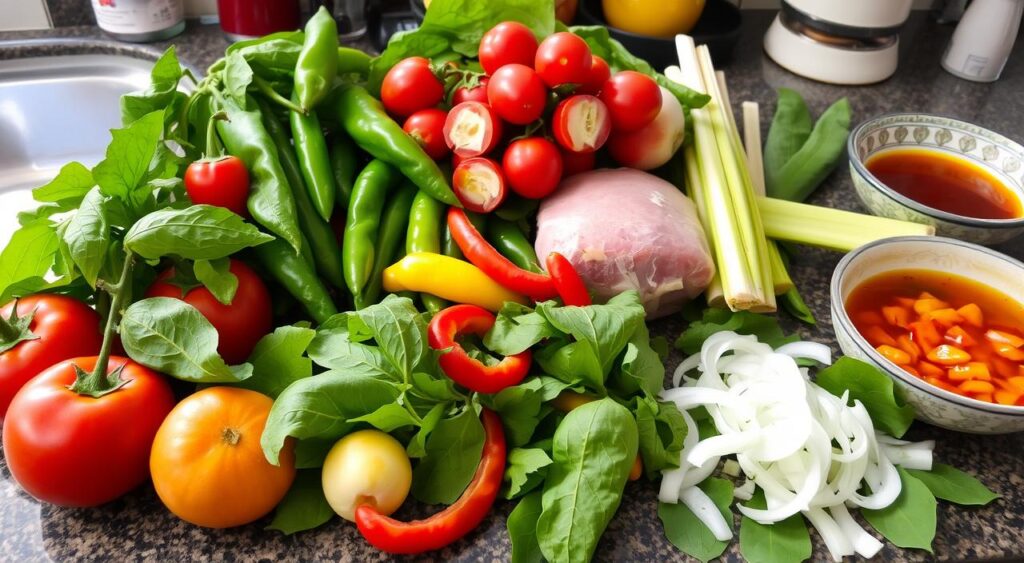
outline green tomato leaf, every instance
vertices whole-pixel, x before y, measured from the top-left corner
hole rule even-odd
[[[125,247],[149,261],[172,255],[194,260],[212,260],[227,257],[243,249],[271,241],[273,237],[261,232],[253,225],[246,222],[236,214],[222,207],[206,205],[195,205],[182,209],[164,209],[147,214],[134,224],[125,237]]]
[[[544,560],[537,537],[537,522],[542,510],[542,494],[539,490],[524,497],[510,513],[507,520],[507,527],[512,547],[511,563],[540,563]]]
[[[0,303],[7,303],[12,297],[26,295],[47,284],[44,278],[54,264],[60,241],[53,225],[45,221],[24,226],[15,231],[7,245],[0,253]]]
[[[506,439],[510,447],[518,447],[527,444],[530,440],[539,422],[543,398],[541,393],[542,383],[539,378],[531,378],[522,384],[506,388],[495,394],[488,397],[481,397],[484,402],[501,417],[505,431]]]
[[[336,440],[352,430],[355,425],[350,419],[374,412],[382,406],[396,401],[401,391],[393,384],[364,374],[335,371],[329,371],[313,377],[300,379],[287,387],[273,404],[261,440],[261,446],[268,461],[276,465],[279,460],[279,454],[287,438],[330,440]]]
[[[514,448],[508,452],[507,463],[504,479],[507,486],[505,498],[512,499],[529,492],[540,485],[546,475],[546,468],[554,462],[543,449],[535,448]]]
[[[681,413],[674,403],[658,401],[649,397],[637,397],[635,416],[639,434],[639,444],[645,472],[650,476],[663,469],[678,467],[680,454],[688,429]]]
[[[238,279],[230,270],[230,261],[227,257],[213,260],[198,260],[194,262],[193,272],[198,281],[202,283],[221,304],[230,305],[234,298],[238,287]]]
[[[241,387],[257,391],[267,395],[272,398],[276,398],[293,382],[312,376],[312,361],[305,356],[305,351],[315,335],[315,331],[309,328],[294,326],[277,327],[274,332],[261,338],[255,347],[249,359],[253,367],[253,375],[235,385]]]
[[[186,94],[177,91],[178,84],[183,74],[183,70],[176,56],[174,44],[163,53],[154,65],[151,74],[151,84],[147,89],[133,92],[123,95],[120,100],[122,119],[122,123],[127,125],[154,111],[177,107],[185,100]],[[177,118],[177,111],[166,111],[167,118]]]
[[[290,535],[302,531],[316,528],[326,523],[334,516],[334,512],[328,503],[323,490],[321,470],[316,469],[305,469],[298,471],[292,485],[284,498],[278,505],[272,521],[265,529],[279,531],[286,535]]]
[[[218,333],[209,321],[194,307],[178,299],[162,297],[144,299],[133,304],[125,311],[120,324],[120,331],[123,347],[133,360],[152,369],[179,379],[202,383],[230,383],[243,380],[251,376],[253,367],[249,364],[230,368],[217,353]]]
[[[113,138],[106,151],[106,158],[95,166],[92,173],[103,194],[129,202],[133,201],[134,193],[146,177],[163,132],[163,110],[157,110],[145,115],[123,129],[115,129],[111,131]]]
[[[72,216],[62,237],[72,259],[88,283],[95,288],[98,275],[105,263],[110,242],[110,229],[105,208],[107,198],[100,192],[99,188],[93,188],[84,197],[77,212]]]
[[[876,428],[897,438],[902,437],[913,421],[915,414],[914,408],[905,402],[902,392],[894,386],[893,381],[876,367],[851,357],[842,357],[832,365],[819,371],[816,377],[816,383],[834,395],[841,396],[848,389],[850,401],[860,401],[868,412]]]
[[[721,556],[729,543],[717,540],[705,524],[683,503],[671,504],[661,502],[658,506],[658,516],[662,523],[665,535],[672,544],[688,555],[706,562]],[[730,506],[733,500],[733,483],[727,480],[711,477],[697,486],[711,498],[727,522],[732,522],[733,517]]]
[[[745,516],[741,519],[739,539],[740,550],[743,557],[748,563],[798,563],[810,558],[812,554],[812,547],[808,530],[802,516],[797,514],[772,525],[761,524]],[[762,508],[766,506],[763,492],[759,488],[747,506]]]
[[[638,450],[638,433],[632,413],[609,397],[582,405],[567,414],[554,433],[552,452],[553,463],[549,466],[542,497],[542,513],[537,523],[538,541],[543,554],[549,561],[589,561],[603,532],[620,504],[623,491]]]
[[[88,192],[95,184],[92,174],[85,166],[78,162],[70,162],[62,167],[59,173],[54,179],[45,185],[32,190],[33,197],[37,202],[58,203],[62,205],[57,209],[77,207]]]
[[[931,553],[936,529],[936,511],[937,505],[935,497],[924,483],[903,469],[898,467],[902,485],[901,492],[894,503],[881,510],[862,510],[861,513],[868,522],[889,541],[898,547],[923,549]]]
[[[701,320],[691,323],[675,342],[675,347],[686,354],[694,354],[700,351],[704,341],[713,334],[724,331],[732,331],[739,334],[756,336],[759,341],[766,343],[774,348],[796,340],[795,336],[787,337],[774,316],[751,313],[746,311],[732,312],[726,309],[708,308],[703,311]]]
[[[418,426],[418,422],[414,419],[407,409],[396,403],[391,403],[382,406],[373,412],[356,418],[348,419],[351,423],[365,422],[385,432],[390,432],[398,428],[409,426]]]
[[[426,454],[413,471],[412,493],[419,501],[431,504],[450,504],[456,501],[471,480],[480,462],[485,435],[483,426],[475,409],[467,407],[459,414],[454,417],[440,420],[425,443]]]
[[[961,505],[983,506],[1002,496],[992,491],[973,476],[951,466],[939,463],[934,463],[930,471],[907,469],[907,473],[921,481],[932,493],[937,498]]]
[[[237,103],[244,106],[246,102],[246,92],[253,79],[253,72],[243,55],[236,51],[227,54],[225,69],[222,75],[225,88],[228,94],[235,99]]]
[[[397,372],[405,378],[409,377],[426,356],[426,323],[410,299],[393,295],[387,296],[383,301],[355,312],[352,315],[364,323],[378,345],[381,352]]]
[[[547,320],[543,315],[526,306],[513,302],[506,302],[496,317],[495,324],[485,336],[483,342],[486,348],[498,354],[505,355],[515,355],[528,349],[547,338],[554,337],[560,334]]]
[[[443,403],[439,403],[434,405],[428,413],[423,417],[418,431],[409,442],[406,449],[408,455],[412,458],[421,458],[427,455],[426,446],[426,441],[443,417],[447,406]]]

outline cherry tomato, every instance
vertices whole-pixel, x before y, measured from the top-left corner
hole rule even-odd
[[[523,24],[512,21],[507,21],[498,24],[484,34],[480,42],[478,58],[486,74],[492,75],[501,67],[508,64],[520,64],[532,67],[538,46],[537,41],[531,30]]]
[[[489,77],[484,76],[479,78],[478,84],[471,88],[464,86],[459,86],[454,92],[452,96],[452,105],[455,106],[467,101],[474,101],[484,103],[488,103],[487,94],[487,85],[489,81]]]
[[[6,326],[0,333],[0,345],[11,347],[0,353],[0,421],[4,418],[9,404],[20,388],[46,368],[69,358],[98,354],[102,343],[99,315],[87,305],[70,297],[55,295],[39,294],[17,300],[16,316],[13,320],[15,301],[0,308],[0,322]],[[28,326],[18,326],[27,322]]]
[[[264,284],[250,268],[240,261],[231,259],[230,272],[238,278],[238,287],[232,302],[228,305],[219,302],[210,291],[201,285],[190,289],[183,295],[182,288],[171,283],[169,279],[174,273],[174,267],[162,272],[146,292],[146,297],[170,297],[182,300],[196,308],[217,330],[219,337],[218,351],[228,364],[238,364],[246,361],[258,341],[272,329],[272,307],[269,292]]]
[[[260,439],[274,401],[264,394],[235,387],[209,387],[187,397],[174,408],[157,431],[148,463],[157,495],[175,516],[193,524],[210,528],[226,528],[247,524],[271,511],[282,499],[295,478],[294,444],[289,440],[281,451],[278,465],[270,465],[260,446]]]
[[[547,139],[540,137],[532,137],[514,141],[508,146],[503,159],[503,168],[510,187],[514,192],[526,198],[539,199],[547,196],[556,189],[561,179],[563,168],[561,155],[557,146]]]
[[[602,89],[605,83],[611,76],[610,68],[606,61],[601,57],[597,55],[592,55],[592,64],[586,81],[579,88],[577,92],[585,94],[598,95]]]
[[[94,369],[97,357],[76,358],[59,363],[45,370],[23,387],[11,403],[3,428],[4,455],[12,475],[25,491],[40,500],[53,504],[80,507],[95,506],[114,500],[146,481],[149,476],[148,462],[151,445],[161,423],[174,406],[174,396],[168,383],[157,373],[127,358],[111,356],[109,360],[108,373],[121,369],[119,378],[125,383],[115,390],[98,397],[80,394],[68,388],[76,381],[76,366],[89,374]]]
[[[634,71],[621,71],[612,76],[604,85],[599,97],[608,108],[615,131],[635,131],[645,126],[655,119],[661,107],[661,90],[655,81],[647,75]]]
[[[216,158],[203,159],[192,162],[187,168],[184,178],[186,192],[193,203],[213,205],[226,208],[241,216],[247,216],[247,204],[250,188],[249,175],[243,162],[235,156],[224,156]]]
[[[540,118],[544,111],[548,96],[543,82],[532,68],[518,64],[509,64],[498,69],[491,77],[488,87],[488,96],[489,104],[502,119],[511,123],[521,125],[528,124]]]
[[[602,147],[608,138],[611,128],[611,122],[607,108],[597,97],[589,95],[576,95],[565,99],[556,107],[552,120],[552,131],[559,144],[564,148],[574,152],[593,152]]]
[[[547,37],[539,46],[536,53],[534,64],[535,69],[545,84],[552,88],[564,84],[584,84],[589,80],[592,63],[592,55],[590,49],[585,40],[570,32],[558,32]]]
[[[456,155],[464,158],[477,156],[485,154],[494,149],[502,137],[502,123],[490,106],[484,103],[471,101],[459,104],[450,111],[444,124],[444,140]]]
[[[445,111],[433,108],[417,111],[407,118],[403,126],[403,130],[415,139],[424,149],[428,156],[436,160],[446,157],[450,152],[445,140],[444,128],[447,115]]]
[[[655,120],[639,130],[627,132],[618,132],[610,138],[607,146],[612,157],[621,165],[642,170],[651,170],[667,163],[683,143],[685,132],[684,112],[680,103],[667,89],[663,89],[661,109]]]
[[[438,105],[444,97],[444,88],[442,83],[434,74],[429,60],[423,57],[410,57],[401,61],[389,70],[381,85],[381,99],[387,111],[396,116],[407,117],[417,111]]]
[[[495,161],[485,157],[473,157],[461,161],[457,166],[453,174],[453,189],[458,199],[467,210],[479,213],[487,213],[498,207],[504,200],[507,194],[504,176],[500,167]]]
[[[562,148],[560,151],[562,157],[563,167],[563,177],[567,177],[594,169],[596,161],[596,152],[578,153],[569,151]]]

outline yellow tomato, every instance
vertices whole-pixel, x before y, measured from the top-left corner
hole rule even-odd
[[[602,0],[605,18],[610,25],[625,31],[643,35],[659,37],[672,37],[677,34],[689,32],[695,25],[704,8],[705,0]]]
[[[404,501],[410,489],[412,477],[411,463],[402,445],[387,433],[372,429],[354,432],[342,438],[332,447],[325,460],[322,470],[322,486],[328,503],[337,514],[346,520],[353,521],[356,508],[362,504],[370,504],[385,516],[393,513]]]

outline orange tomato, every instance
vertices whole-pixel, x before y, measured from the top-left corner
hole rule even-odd
[[[171,512],[190,523],[211,528],[225,528],[249,523],[265,515],[279,503],[290,487],[295,475],[293,444],[288,443],[281,453],[280,466],[271,465],[264,456],[260,441],[273,401],[269,397],[254,391],[228,387],[212,387],[200,391],[186,398],[171,411],[157,432],[150,458],[150,469],[153,483],[159,497]]]

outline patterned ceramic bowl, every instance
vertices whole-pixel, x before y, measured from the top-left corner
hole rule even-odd
[[[981,246],[947,238],[914,236],[889,238],[865,245],[847,254],[838,264],[831,281],[831,312],[833,325],[838,342],[844,354],[875,365],[890,376],[916,410],[918,418],[937,426],[966,433],[997,434],[1024,431],[1024,407],[994,404],[965,397],[934,386],[904,371],[878,353],[856,329],[843,306],[851,292],[864,281],[878,274],[897,269],[924,269],[961,274],[968,271],[975,281],[989,286],[1015,299],[1024,299],[1024,264],[1007,256]]]
[[[959,120],[935,115],[906,113],[885,115],[862,123],[850,134],[847,145],[851,174],[857,194],[866,207],[876,215],[933,225],[938,235],[988,245],[1004,242],[1024,233],[1024,218],[1006,219],[982,219],[963,216],[928,207],[893,190],[881,182],[867,170],[865,163],[872,155],[896,148],[917,148],[937,151],[970,159],[996,176],[1024,203],[1024,147],[1001,135]]]

